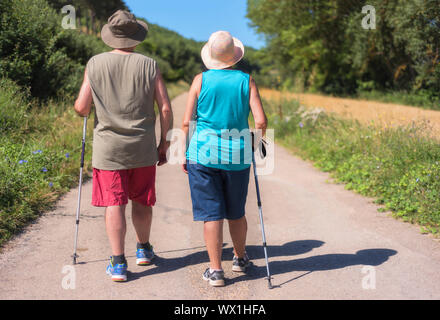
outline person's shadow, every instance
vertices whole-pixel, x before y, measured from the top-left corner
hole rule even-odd
[[[279,287],[316,271],[324,271],[344,268],[349,266],[360,265],[377,266],[382,264],[388,260],[390,256],[396,255],[397,251],[390,249],[380,248],[376,248],[360,250],[353,254],[344,254],[340,253],[319,255],[304,258],[279,261],[270,261],[270,257],[276,256],[293,255],[284,250],[286,245],[278,247],[268,247],[269,264],[271,276],[279,274],[288,273],[298,271],[304,271],[304,273],[274,286]],[[258,266],[254,265],[247,273],[235,278],[231,279],[232,283],[263,278],[267,278],[267,272],[266,265]],[[253,246],[246,248],[250,255],[256,255],[260,258],[264,257],[264,253],[262,248],[257,246]],[[292,246],[296,246],[295,242],[291,243],[287,243],[287,247]],[[323,242],[314,240],[309,240],[314,242],[315,244],[319,243],[323,244]]]
[[[202,263],[208,263],[209,259],[208,255],[204,247],[199,247],[204,250],[189,254],[185,256],[173,258],[165,258],[160,255],[168,252],[158,252],[153,262],[154,268],[150,268],[140,272],[129,272],[130,280],[135,280],[145,276],[161,273],[171,272],[185,267]],[[312,250],[314,248],[321,246],[324,242],[316,240],[302,240],[298,241],[292,241],[280,246],[268,246],[267,249],[271,257],[282,256],[288,256],[302,254]],[[264,258],[263,246],[249,245],[245,248],[251,259],[259,259]],[[224,248],[222,254],[222,260],[225,261],[232,260],[233,254],[233,249],[229,247],[230,248]],[[173,250],[169,252],[183,251],[187,249],[182,249],[180,250]],[[250,269],[256,268],[254,265]],[[224,242],[223,247],[227,246]]]
[[[322,271],[338,269],[356,265],[364,265],[377,266],[387,261],[390,256],[394,255],[398,252],[390,249],[378,248],[360,250],[353,254],[342,254],[342,253],[318,255],[299,259],[292,259],[271,261],[271,258],[280,257],[287,257],[306,253],[323,245],[324,241],[314,240],[301,240],[288,242],[282,245],[272,245],[267,247],[270,271],[272,276],[296,271],[306,271],[302,274],[280,284],[275,283],[277,287],[288,283],[315,271]],[[209,262],[209,258],[205,249],[184,256],[173,258],[165,258],[160,255],[165,254],[160,251],[153,261],[154,266],[143,271],[139,272],[129,272],[129,280],[134,280],[154,274],[170,272],[193,265]],[[246,273],[228,280],[228,284],[231,284],[242,281],[261,279],[267,277],[265,264],[261,266],[252,265]],[[256,245],[247,245],[246,249],[251,260],[264,259],[264,252],[262,246]],[[222,256],[223,261],[232,260],[232,248],[224,248]]]

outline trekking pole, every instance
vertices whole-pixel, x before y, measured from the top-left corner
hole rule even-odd
[[[263,246],[265,257],[267,276],[269,290],[273,288],[271,281],[271,277],[269,268],[269,264],[267,251],[267,247],[265,233],[263,218],[262,207],[259,188],[258,178],[256,169],[256,165],[254,151],[254,137],[255,139],[254,133],[251,133],[252,137],[252,158],[253,170],[255,179],[255,183],[257,196],[257,201],[259,213],[260,222],[262,233]],[[265,148],[263,143],[262,142],[261,149],[262,147],[261,154],[265,156],[266,154]]]
[[[76,225],[75,236],[74,247],[73,262],[74,266],[78,257],[77,252],[77,245],[78,235],[79,223],[80,213],[81,195],[82,188],[83,174],[84,160],[85,152],[85,144],[87,125],[87,117],[84,117],[83,132],[82,144],[81,159],[80,170],[79,185],[78,198],[76,216]]]

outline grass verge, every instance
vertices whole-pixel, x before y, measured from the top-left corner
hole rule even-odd
[[[423,90],[419,90],[418,93],[398,92],[385,92],[371,91],[367,92],[363,91],[360,92],[353,98],[358,99],[363,99],[373,101],[378,101],[387,103],[400,104],[408,106],[416,106],[425,109],[436,110],[440,110],[440,102],[439,98],[432,97],[428,92],[423,92]]]
[[[345,184],[346,189],[353,190],[363,195],[375,198],[375,203],[383,205],[381,210],[390,210],[393,215],[406,221],[419,224],[422,232],[438,235],[440,230],[440,158],[440,145],[438,140],[427,138],[426,131],[430,129],[422,124],[414,124],[383,128],[362,124],[355,120],[347,120],[332,114],[328,114],[319,109],[308,109],[301,107],[297,101],[293,100],[282,101],[266,100],[265,105],[270,125],[275,131],[277,141],[303,158],[310,160],[320,169],[329,173],[337,181]]]

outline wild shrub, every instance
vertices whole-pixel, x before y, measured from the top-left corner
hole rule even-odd
[[[32,96],[44,99],[74,94],[78,90],[85,63],[92,55],[103,51],[105,47],[100,40],[93,36],[80,34],[78,30],[64,30],[61,26],[62,17],[49,6],[45,0],[9,0],[0,2],[0,77],[7,77],[23,87],[29,88]]]

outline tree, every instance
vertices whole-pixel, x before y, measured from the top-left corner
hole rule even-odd
[[[434,95],[439,92],[439,29],[440,17],[438,0],[329,0],[325,1],[309,0],[248,0],[248,15],[257,31],[265,35],[269,45],[267,53],[276,63],[283,81],[293,78],[302,82],[304,88],[339,94],[351,94],[360,89],[393,90],[426,90]],[[364,30],[360,24],[363,18],[362,9],[367,3],[376,9],[377,21],[377,30]]]

